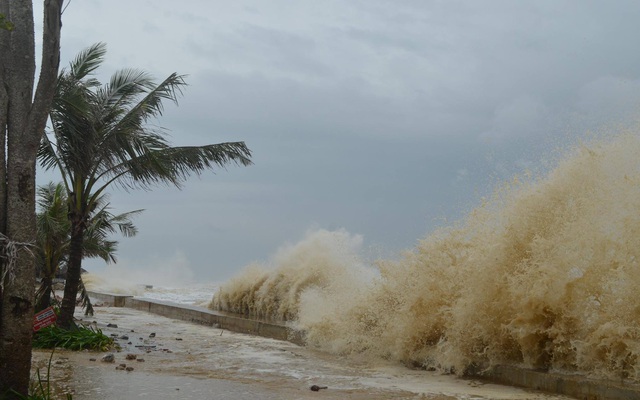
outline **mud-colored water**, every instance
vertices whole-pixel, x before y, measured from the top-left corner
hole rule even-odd
[[[417,364],[462,374],[469,365],[506,364],[565,371],[575,371],[594,377],[640,381],[640,296],[640,137],[630,132],[610,139],[583,144],[571,150],[546,176],[521,178],[508,182],[458,224],[445,227],[425,237],[398,261],[381,261],[365,267],[358,257],[361,238],[343,231],[311,233],[298,244],[281,250],[271,267],[254,267],[219,288],[210,307],[236,312],[293,320],[307,332],[308,346],[340,355],[356,354],[373,359]]]
[[[53,356],[52,373],[54,387],[60,392],[73,392],[73,400],[154,399],[319,399],[383,400],[388,399],[508,399],[519,400],[566,399],[565,397],[546,395],[515,388],[462,379],[434,372],[409,370],[394,362],[371,362],[366,359],[340,357],[286,342],[235,333],[174,320],[126,308],[96,307],[96,315],[86,321],[92,321],[107,334],[126,335],[128,339],[118,339],[123,351],[115,353],[116,363],[100,363],[103,353],[56,351]],[[44,367],[50,353],[43,351],[34,351],[34,366]],[[115,370],[120,363],[133,367],[133,372]],[[316,384],[328,387],[319,392],[310,391],[310,386]],[[145,361],[126,360],[126,354],[134,354]],[[106,328],[107,323],[117,324],[118,328]]]

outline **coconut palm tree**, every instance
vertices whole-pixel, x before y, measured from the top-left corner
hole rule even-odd
[[[36,216],[37,226],[37,273],[41,280],[36,293],[36,311],[42,310],[50,306],[53,289],[53,280],[63,266],[67,266],[70,237],[70,222],[67,216],[68,211],[67,207],[68,201],[67,193],[62,183],[55,184],[51,182],[38,188],[37,201],[39,211]],[[83,252],[83,258],[101,257],[105,262],[116,262],[117,241],[109,239],[110,235],[118,231],[125,237],[135,236],[137,229],[130,219],[144,210],[137,210],[117,215],[111,213],[106,195],[102,195],[97,200],[96,211],[89,216],[89,223],[84,233]],[[92,314],[92,306],[86,292],[82,289],[81,300],[87,314]],[[80,289],[85,288],[81,281]]]
[[[41,280],[40,285],[36,292],[36,311],[41,311],[49,306],[53,288],[53,280],[68,251],[68,242],[70,226],[67,216],[67,201],[66,192],[61,184],[56,185],[50,183],[45,186],[39,187],[37,191],[37,204],[39,211],[36,215],[37,239],[37,250],[36,273]]]
[[[151,122],[162,115],[164,100],[176,102],[185,84],[184,77],[174,73],[157,85],[145,71],[126,69],[116,72],[106,84],[102,84],[91,75],[102,63],[106,50],[105,44],[98,43],[80,53],[59,75],[56,94],[50,113],[52,132],[44,135],[39,151],[40,164],[46,169],[57,168],[60,172],[69,198],[70,244],[65,290],[58,324],[63,327],[71,326],[80,276],[84,235],[90,214],[96,207],[96,199],[114,184],[127,189],[148,189],[158,184],[169,184],[180,188],[192,172],[198,174],[206,170],[234,163],[246,166],[251,164],[251,153],[244,142],[232,142],[199,146],[172,147],[165,137],[166,131]]]

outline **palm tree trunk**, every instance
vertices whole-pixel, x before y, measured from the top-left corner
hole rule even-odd
[[[73,325],[73,317],[75,309],[81,273],[81,264],[83,256],[84,224],[82,218],[74,217],[71,221],[71,233],[69,253],[64,293],[59,317],[57,323],[58,326],[65,329],[70,329]]]
[[[37,301],[35,308],[36,313],[43,310],[47,308],[51,305],[52,285],[53,285],[52,281],[52,277],[49,275],[45,275],[42,279],[41,286],[37,293],[38,296]]]

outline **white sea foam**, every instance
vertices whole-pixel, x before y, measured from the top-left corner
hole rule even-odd
[[[173,287],[161,286],[145,287],[143,292],[137,294],[137,296],[152,299],[171,302],[180,304],[193,305],[205,307],[209,304],[212,298],[212,293],[216,292],[221,285],[218,283],[206,283],[202,284],[191,284],[185,287]]]

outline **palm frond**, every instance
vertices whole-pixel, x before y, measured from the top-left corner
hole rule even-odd
[[[41,139],[37,153],[37,157],[42,168],[46,170],[57,168],[61,174],[64,184],[68,186],[68,170],[61,159],[58,156],[56,149],[56,145],[52,142],[50,140],[45,132]]]
[[[158,85],[150,89],[145,96],[127,111],[117,123],[112,128],[115,133],[128,132],[136,132],[140,133],[144,131],[144,123],[150,119],[162,115],[164,111],[163,100],[169,100],[177,104],[178,96],[182,94],[182,89],[186,84],[184,75],[180,75],[173,73]],[[148,83],[144,82],[145,86]]]
[[[104,60],[104,57],[106,53],[106,43],[99,42],[80,52],[70,64],[70,75],[74,77],[77,80],[82,80],[88,75],[94,72],[101,64]]]
[[[155,86],[152,76],[145,71],[136,69],[123,69],[112,75],[109,83],[97,91],[97,97],[106,110],[114,111],[115,110],[124,110],[130,105],[135,103],[141,95],[153,90]]]
[[[122,164],[114,167],[108,172],[113,178],[111,179],[125,188],[138,188],[147,189],[158,183],[170,184],[180,188],[183,182],[193,173],[199,174],[206,170],[216,167],[223,168],[230,163],[246,166],[251,165],[251,152],[244,142],[227,142],[216,144],[201,146],[170,147],[149,152],[143,155],[128,160]],[[108,180],[107,185],[112,182]]]
[[[94,310],[90,298],[83,281],[80,277],[79,285],[82,308],[83,309],[85,310],[85,316],[93,316],[94,314]]]
[[[111,213],[107,195],[94,196],[96,197],[91,205],[94,210],[89,220],[85,231],[83,248],[85,257],[93,258],[96,257],[102,258],[105,262],[116,262],[117,241],[109,240],[109,235],[119,231],[124,237],[132,237],[136,235],[138,230],[130,219],[144,211],[142,210],[136,210],[116,215]]]

